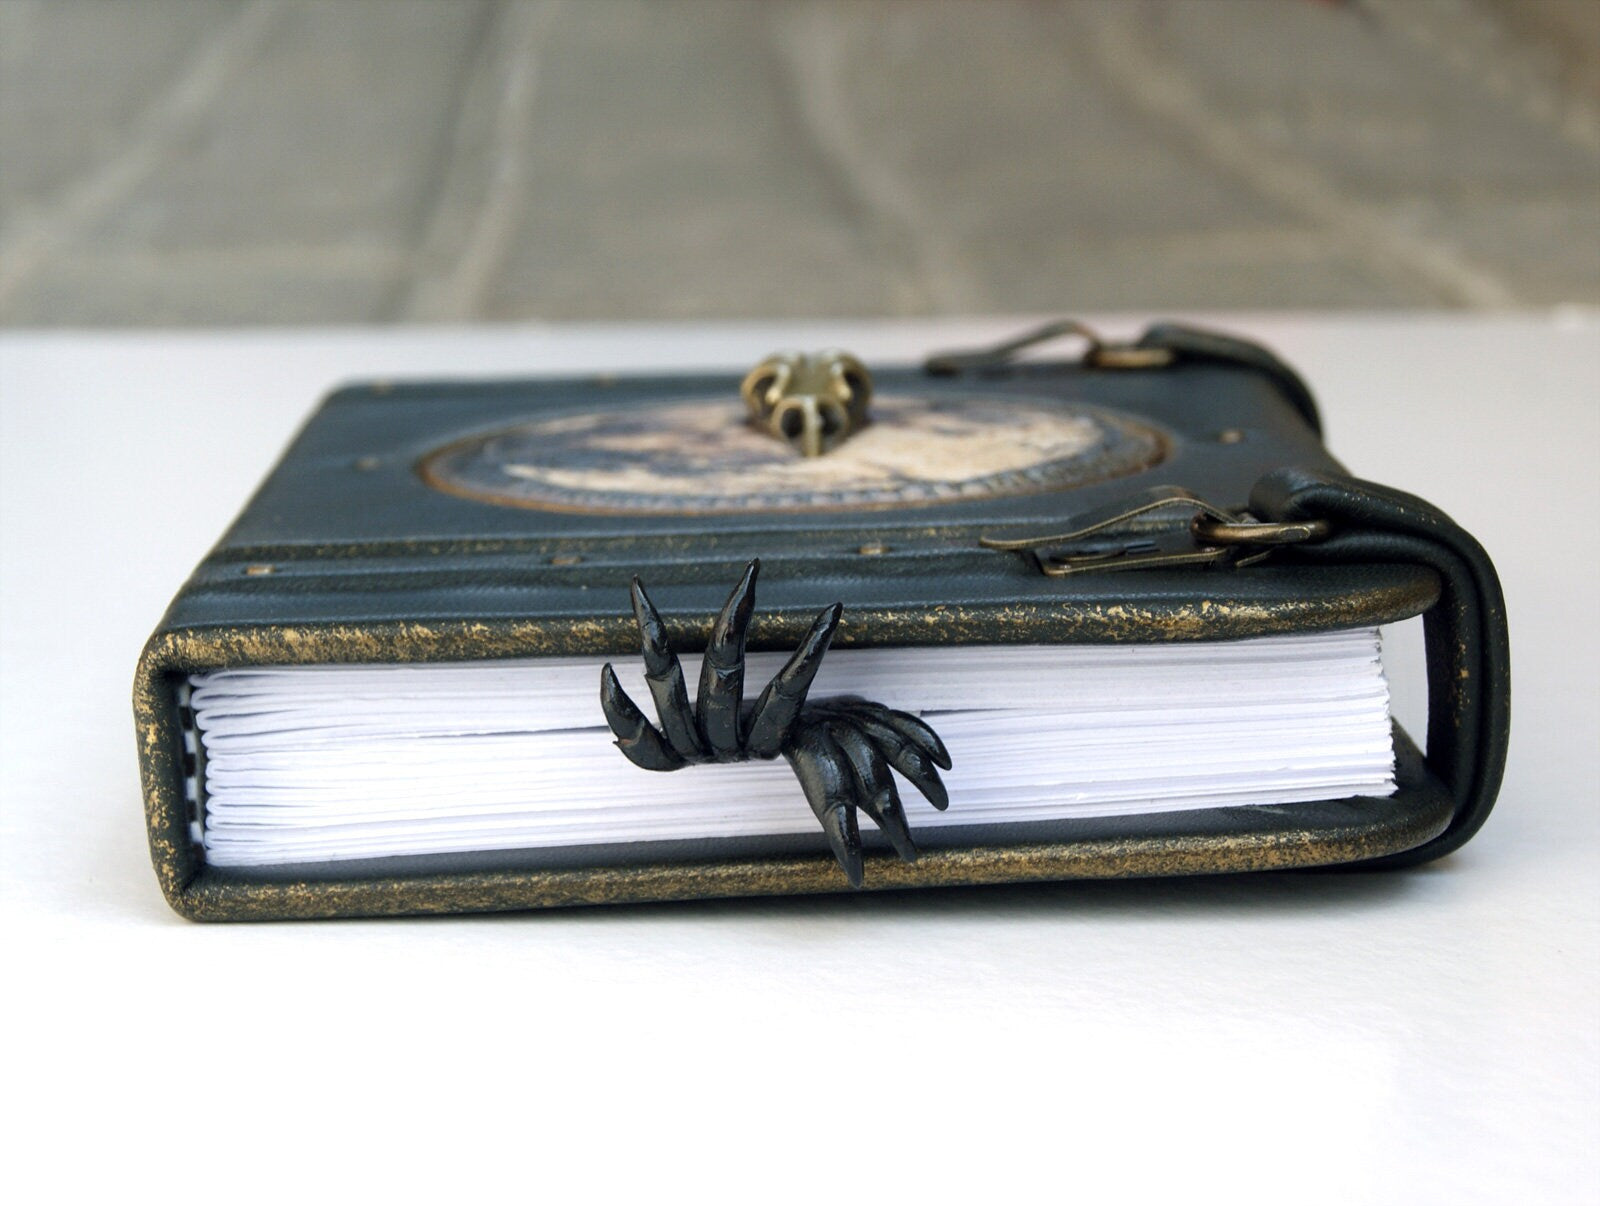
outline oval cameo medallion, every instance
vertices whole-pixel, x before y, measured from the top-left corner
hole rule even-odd
[[[427,484],[450,493],[497,505],[604,513],[689,514],[907,507],[1068,489],[1136,472],[1163,460],[1168,444],[1159,431],[1121,415],[1047,399],[951,399],[882,394],[874,399],[869,425],[848,442],[820,457],[806,457],[748,425],[727,398],[702,398],[545,417],[448,445],[425,456],[418,467]]]

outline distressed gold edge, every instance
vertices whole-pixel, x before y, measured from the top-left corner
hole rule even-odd
[[[1440,599],[1438,575],[1419,566],[1415,578],[1370,587],[1357,594],[1259,602],[1222,598],[1140,603],[1050,598],[1000,605],[935,604],[899,607],[852,606],[846,610],[832,643],[837,646],[1012,644],[1029,643],[1120,643],[1234,639],[1384,624],[1422,614]],[[638,648],[633,618],[620,613],[606,617],[556,617],[546,620],[501,619],[221,625],[158,630],[141,656],[140,675],[171,670],[191,671],[240,665],[465,660],[528,656],[568,656],[627,653]],[[815,617],[809,614],[766,613],[755,618],[750,645],[779,647],[805,634]],[[691,633],[709,633],[714,616],[709,612],[687,627]]]
[[[486,913],[575,906],[666,902],[737,897],[846,893],[831,857],[815,857],[552,871],[498,871],[354,880],[234,883],[202,874],[172,904],[183,915],[195,921],[253,921]],[[886,853],[867,857],[865,891],[879,891],[1074,880],[1204,875],[1308,868],[1360,861],[1414,848],[1442,833],[1451,819],[1448,796],[1442,809],[1416,811],[1403,825],[1358,824],[1332,833],[1311,831],[1118,839],[974,848],[924,853],[915,864],[904,864]]]
[[[204,866],[190,841],[180,766],[174,764],[181,743],[164,680],[167,675],[240,665],[470,660],[518,657],[624,653],[636,648],[637,634],[624,616],[609,620],[394,622],[352,624],[248,625],[158,631],[147,643],[136,667],[133,704],[144,806],[152,862],[166,900],[184,916],[218,915],[203,905],[197,913],[190,887]],[[1019,643],[1034,635],[1055,643],[1227,639],[1388,623],[1421,614],[1439,600],[1437,576],[1420,574],[1410,582],[1375,588],[1359,596],[1271,605],[1199,601],[1162,607],[1078,602],[966,608],[949,605],[901,609],[863,608],[847,613],[833,643],[842,646],[993,643],[996,627]],[[804,633],[805,618],[765,617],[750,647],[782,647]],[[808,887],[800,881],[772,892],[837,891],[837,884]],[[768,894],[756,888],[692,894]],[[1013,878],[999,877],[941,881],[983,883]],[[1043,873],[1033,878],[1074,878],[1063,871]],[[1182,874],[1180,870],[1149,870],[1125,874]],[[201,896],[228,890],[213,884]],[[947,856],[929,855],[929,867]],[[670,895],[628,899],[680,899]]]
[[[163,896],[178,913],[189,916],[183,904],[184,891],[203,866],[189,838],[187,809],[182,790],[181,763],[174,765],[175,741],[181,742],[170,697],[164,688],[163,677],[177,668],[173,663],[170,635],[158,632],[146,644],[137,663],[132,698],[138,759],[150,856]]]

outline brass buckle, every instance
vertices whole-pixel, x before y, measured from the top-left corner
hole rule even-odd
[[[1048,323],[1018,337],[981,349],[960,350],[934,354],[925,361],[925,371],[934,375],[957,375],[964,372],[992,372],[1001,370],[1013,363],[1022,351],[1053,340],[1070,336],[1083,340],[1086,346],[1080,362],[1087,367],[1102,369],[1145,369],[1166,367],[1174,361],[1174,352],[1169,348],[1146,347],[1136,343],[1109,341],[1088,325],[1076,320],[1065,319]]]
[[[1331,525],[1324,519],[1281,522],[1258,521],[1242,512],[1242,517],[1230,522],[1216,519],[1204,514],[1196,515],[1189,526],[1192,533],[1198,543],[1242,546],[1271,547],[1321,541],[1331,533]]]
[[[1246,511],[1231,512],[1216,506],[1181,487],[1156,487],[1130,500],[1081,515],[1066,532],[1017,538],[980,535],[980,546],[994,550],[1025,552],[1033,557],[1042,573],[1052,578],[1093,571],[1118,571],[1156,567],[1215,566],[1241,568],[1261,562],[1280,547],[1325,539],[1332,527],[1322,519],[1276,523],[1258,521]],[[1178,509],[1191,512],[1187,522],[1174,523],[1168,516]]]

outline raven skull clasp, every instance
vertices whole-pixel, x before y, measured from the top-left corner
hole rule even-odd
[[[872,386],[870,374],[856,357],[840,350],[808,354],[792,352],[774,354],[761,361],[745,378],[740,389],[754,426],[787,443],[809,458],[832,450],[866,425]]]

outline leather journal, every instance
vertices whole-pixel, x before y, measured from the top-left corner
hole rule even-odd
[[[133,703],[152,860],[165,896],[187,918],[237,920],[487,911],[578,904],[1326,867],[1404,867],[1448,854],[1481,827],[1501,782],[1509,723],[1509,667],[1503,595],[1479,543],[1426,501],[1349,475],[1324,449],[1314,397],[1295,371],[1259,345],[1213,332],[1158,324],[1131,343],[1107,343],[1075,323],[1057,323],[998,347],[934,355],[920,366],[867,366],[844,351],[773,355],[746,374],[355,384],[326,398],[234,524],[182,588],[139,659]],[[1426,633],[1430,714],[1423,753],[1390,719],[1373,663],[1378,626],[1421,615]],[[1057,336],[1078,341],[1070,359],[1038,356]]]

